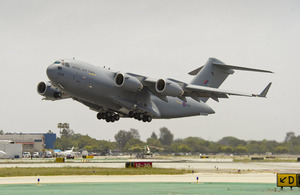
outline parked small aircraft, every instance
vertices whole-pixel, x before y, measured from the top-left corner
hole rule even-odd
[[[74,147],[72,147],[71,150],[59,151],[55,154],[58,156],[66,156],[64,157],[71,156],[75,156],[75,152],[73,151],[74,149]]]
[[[271,71],[228,65],[214,58],[209,58],[205,65],[190,72],[189,74],[194,76],[191,82],[187,83],[170,78],[164,79],[155,79],[136,74],[110,70],[110,68],[101,68],[73,59],[61,59],[56,61],[47,68],[47,75],[51,82],[40,82],[37,87],[38,94],[43,95],[45,100],[58,100],[70,98],[85,105],[98,113],[96,118],[105,120],[108,122],[118,121],[121,117],[128,117],[149,123],[153,118],[159,119],[160,118],[168,119],[201,115],[207,116],[216,112],[205,103],[210,98],[218,102],[220,98],[226,98],[230,95],[253,97],[266,97],[271,83],[259,94],[241,93],[218,89],[228,76],[234,73],[234,70],[252,71],[268,73],[272,73]]]
[[[7,153],[1,150],[0,151],[0,157],[7,155],[5,154]]]

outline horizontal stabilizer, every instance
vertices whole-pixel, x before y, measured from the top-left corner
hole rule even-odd
[[[270,73],[274,73],[271,71],[258,69],[243,67],[231,65],[227,65],[223,63],[222,65],[222,63],[212,62],[212,66],[213,64],[214,66],[222,69],[233,70],[251,71],[259,72]],[[202,66],[188,73],[190,75],[194,76],[196,75],[202,70],[204,66]]]
[[[193,76],[197,75],[199,71],[204,67],[202,66],[198,68],[188,73],[188,74]]]
[[[226,69],[238,70],[249,71],[262,72],[269,73],[273,73],[272,71],[257,69],[250,68],[244,67],[235,66],[231,65],[226,65],[217,63],[213,63],[213,65],[219,68]]]

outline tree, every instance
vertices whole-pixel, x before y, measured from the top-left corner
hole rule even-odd
[[[249,153],[253,154],[257,153],[255,154],[263,153],[260,147],[260,145],[258,141],[251,141],[247,146]]]
[[[158,138],[155,132],[152,132],[151,137],[152,138],[157,140]]]
[[[60,129],[69,129],[69,124],[67,123],[58,123],[57,127]]]
[[[3,135],[4,133],[4,131],[2,130],[0,130],[0,135]]]
[[[62,150],[65,150],[71,148],[72,146],[77,147],[78,147],[78,142],[76,140],[72,139],[72,136],[67,137],[65,136],[64,136],[60,138],[57,138],[55,144],[55,148]]]
[[[92,138],[87,135],[83,136],[80,136],[79,140],[78,141],[78,146],[79,148],[83,148],[88,145],[90,146],[97,145],[97,140]]]
[[[161,128],[160,129],[160,139],[159,137],[160,142],[164,145],[170,146],[172,144],[174,137],[174,135],[165,127]]]
[[[88,145],[86,145],[86,147],[85,145],[83,149],[89,152],[92,152],[93,151],[93,147]]]
[[[283,146],[278,146],[275,148],[275,152],[278,154],[283,154],[288,153],[288,148]]]
[[[300,152],[300,135],[296,136],[292,136],[286,143],[283,144],[287,147],[288,147],[290,153],[293,154],[299,154]]]
[[[131,132],[128,132],[124,130],[120,130],[114,137],[117,143],[121,150],[122,152],[123,150],[123,149],[127,143],[132,137],[133,139],[133,136]]]
[[[190,150],[189,146],[188,146],[184,144],[180,145],[177,147],[177,152],[179,152],[186,153],[190,151]]]
[[[46,133],[48,134],[52,134],[54,133],[50,130]]]
[[[210,147],[210,142],[198,137],[189,137],[184,139],[185,144],[190,148],[190,152],[195,153],[206,153],[210,152],[209,145]]]
[[[140,140],[140,135],[138,131],[139,130],[134,129],[130,129],[130,133],[131,133],[133,138],[136,139]]]
[[[236,146],[235,152],[238,154],[244,154],[248,153],[248,149],[244,146],[238,146],[237,148]]]
[[[161,142],[157,139],[152,138],[148,138],[147,141],[147,143],[149,146],[162,147],[162,146]]]
[[[108,152],[108,151],[116,148],[116,144],[115,142],[111,142],[104,140],[99,140],[98,143],[100,150],[100,151],[104,152]]]
[[[225,153],[232,153],[233,152],[233,148],[229,146],[223,146],[222,148],[221,146],[221,151]]]
[[[284,142],[287,142],[293,138],[296,137],[294,132],[290,131],[291,132],[287,132],[286,135]]]
[[[74,131],[69,129],[71,128],[70,127],[68,123],[58,123],[57,127],[61,130],[60,131],[61,137],[65,136],[66,137],[73,135],[74,135]]]
[[[226,137],[222,138],[219,142],[221,145],[227,146],[236,147],[240,145],[246,145],[247,143],[243,140],[241,140],[231,136]]]
[[[143,150],[145,147],[145,143],[138,139],[132,138],[126,143],[126,144],[124,148],[124,151],[131,152],[138,152],[143,151]]]

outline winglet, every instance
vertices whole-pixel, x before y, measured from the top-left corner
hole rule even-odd
[[[260,95],[257,96],[259,97],[264,97],[265,98],[272,84],[272,82],[270,82],[266,87],[260,94]]]

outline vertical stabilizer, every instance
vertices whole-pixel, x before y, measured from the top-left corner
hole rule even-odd
[[[215,88],[219,88],[221,85],[229,75],[234,73],[234,70],[248,71],[257,72],[269,73],[273,73],[273,72],[266,70],[257,69],[245,67],[236,66],[232,65],[227,65],[219,60],[215,58],[209,58],[205,65],[199,68],[194,70],[189,73],[190,75],[194,75],[194,77],[190,83],[190,84],[195,85],[208,87]],[[261,97],[265,97],[271,85],[271,82],[260,95],[257,96]],[[208,98],[209,97],[204,97],[200,100],[206,102]],[[194,99],[199,98],[199,95],[195,94]],[[191,97],[193,97],[193,94],[191,94]],[[212,95],[211,98],[213,98]]]
[[[205,65],[189,73],[191,75],[195,75],[195,76],[190,83],[190,84],[204,86],[215,88],[219,88],[219,87],[225,80],[228,76],[229,74],[233,74],[235,72],[231,69],[227,69],[219,68],[216,66],[214,66],[214,64],[218,64],[225,65],[225,63],[224,63],[219,60],[215,58],[209,58]]]

